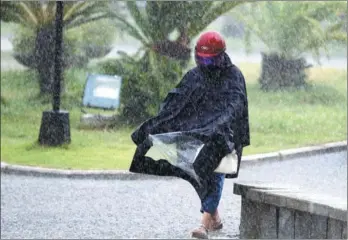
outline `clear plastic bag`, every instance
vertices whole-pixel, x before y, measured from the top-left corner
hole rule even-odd
[[[161,134],[149,135],[149,139],[153,145],[152,146],[145,156],[150,157],[155,160],[164,159],[171,163],[173,165],[181,169],[187,173],[192,177],[200,184],[200,179],[193,167],[193,163],[194,163],[198,155],[205,144],[200,140],[186,134],[182,132],[172,132]],[[231,174],[237,173],[238,169],[238,157],[235,150],[229,154],[222,158],[219,165],[215,170],[216,173]]]
[[[153,145],[147,153],[146,155],[154,159],[154,160],[165,159],[173,165],[181,169],[187,173],[192,177],[199,183],[199,178],[195,171],[194,172],[193,164],[196,158],[201,150],[204,146],[203,142],[191,136],[186,135],[181,132],[173,132],[169,133],[152,135],[149,135],[149,139]]]

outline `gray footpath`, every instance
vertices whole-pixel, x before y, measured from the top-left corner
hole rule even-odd
[[[156,238],[186,239],[190,237],[189,233],[192,228],[198,226],[200,218],[200,202],[193,188],[186,182],[180,179],[158,178],[159,179],[109,180],[54,178],[1,174],[1,238],[66,238],[105,239]],[[241,208],[240,196],[233,194],[233,183],[240,181],[256,181],[287,184],[298,187],[313,194],[322,193],[340,198],[347,199],[347,153],[345,149],[341,152],[320,154],[281,161],[260,161],[264,163],[245,165],[241,170],[239,178],[232,180],[226,180],[220,207],[220,211],[224,222],[224,229],[209,236],[213,238],[225,238],[238,239]]]

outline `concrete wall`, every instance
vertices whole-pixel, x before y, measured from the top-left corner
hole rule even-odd
[[[240,239],[347,239],[347,204],[346,200],[322,195],[317,195],[301,191],[288,186],[278,186],[266,184],[254,183],[235,183],[234,188],[234,193],[242,197],[241,211],[240,234]]]

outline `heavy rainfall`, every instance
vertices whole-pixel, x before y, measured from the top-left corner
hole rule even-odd
[[[347,239],[347,3],[343,1],[234,1],[1,1],[1,238],[63,238],[130,239],[158,238],[181,239],[200,238],[245,239],[281,238],[294,239]]]

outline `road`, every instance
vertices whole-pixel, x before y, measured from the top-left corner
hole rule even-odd
[[[192,187],[186,182],[180,179],[168,179],[162,178],[150,180],[79,180],[17,176],[2,174],[1,179],[1,238],[42,238],[49,239],[56,238],[116,239],[139,238],[189,238],[189,231],[199,224],[200,215],[199,210],[199,201]],[[239,180],[252,180],[290,183],[316,193],[320,192],[326,194],[338,196],[347,199],[347,152],[341,152],[281,162],[265,163],[258,166],[251,166],[241,169]],[[214,234],[211,238],[238,238],[238,228],[240,216],[240,197],[233,194],[233,184],[235,180],[226,180],[220,210],[226,227],[221,232]]]

